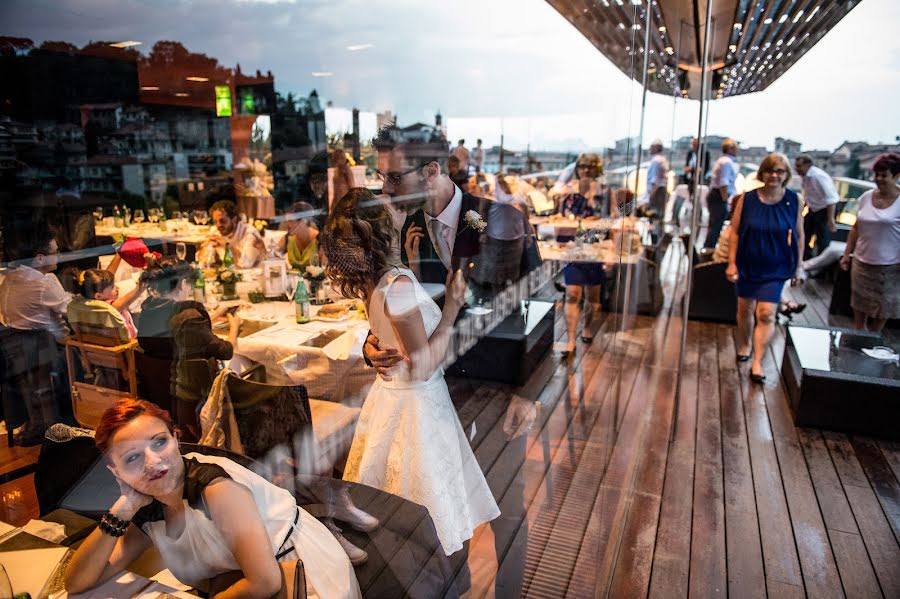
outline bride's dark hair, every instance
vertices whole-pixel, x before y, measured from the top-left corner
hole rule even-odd
[[[383,202],[367,189],[358,187],[352,189],[335,203],[330,212],[321,237],[327,261],[326,271],[328,276],[337,286],[344,297],[367,300],[367,291],[370,285],[374,284],[389,265],[396,234],[391,215]]]

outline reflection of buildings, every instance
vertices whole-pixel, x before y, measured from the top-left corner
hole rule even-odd
[[[57,41],[34,48],[30,40],[2,38],[0,42],[0,169],[6,189],[14,185],[51,191],[60,187],[111,198],[133,193],[160,204],[168,193],[174,198],[190,187],[208,189],[224,175],[230,175],[235,147],[247,152],[255,114],[245,114],[254,109],[273,111],[275,100],[272,74],[250,76],[220,65],[214,58],[190,52],[176,42],[158,42],[146,57],[131,49],[114,48],[100,41],[81,48]],[[216,85],[225,86],[234,101],[234,116],[216,116]]]

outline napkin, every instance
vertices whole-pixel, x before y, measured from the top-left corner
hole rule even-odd
[[[351,356],[358,356],[362,355],[362,348],[367,335],[367,331],[363,329],[352,329],[347,331],[327,345],[322,350],[327,357],[332,360],[346,360]]]
[[[61,524],[32,519],[26,525],[22,527],[23,531],[53,543],[59,543],[66,538],[65,527]]]

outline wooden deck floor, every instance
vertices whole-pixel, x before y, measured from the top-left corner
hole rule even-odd
[[[545,359],[526,386],[518,389],[455,379],[450,384],[465,429],[476,423],[475,452],[504,515],[478,531],[470,543],[466,565],[460,553],[452,558],[458,581],[470,597],[842,597],[900,597],[900,444],[794,426],[779,373],[785,340],[781,326],[764,361],[768,381],[762,388],[749,381],[749,364],[735,364],[734,327],[689,321],[680,398],[676,403],[679,347],[682,325],[676,255],[667,264],[666,306],[658,318],[607,315],[591,347],[580,346],[575,358],[566,364],[556,352]],[[506,404],[513,393],[541,400],[539,420],[527,438],[509,444],[503,431]],[[793,322],[801,324],[849,326],[848,320],[828,318],[829,285],[815,280],[788,295],[810,306]],[[565,340],[564,324],[557,318],[556,339]]]
[[[465,431],[475,430],[472,447],[503,513],[499,519],[477,530],[466,551],[450,557],[458,585],[468,597],[881,597],[900,598],[900,443],[794,427],[779,372],[785,340],[781,326],[765,359],[767,383],[762,388],[749,382],[748,365],[734,363],[734,327],[689,321],[679,401],[675,401],[681,331],[678,247],[673,245],[665,264],[666,304],[659,317],[605,315],[591,346],[581,344],[573,360],[561,361],[558,351],[547,355],[525,386],[518,388],[457,378],[448,381]],[[815,280],[788,294],[810,306],[794,322],[816,326],[850,324],[827,314],[830,286]],[[529,435],[509,442],[504,431],[505,411],[512,393],[541,401],[541,412]],[[20,524],[37,515],[31,476],[2,486],[3,520],[12,516]],[[0,449],[2,471],[37,453]],[[400,596],[403,589],[378,587],[378,581],[397,578],[376,576],[367,596]],[[566,335],[560,312],[554,330],[561,347]],[[377,567],[402,569],[402,554]],[[413,595],[420,582],[413,573],[407,590]]]

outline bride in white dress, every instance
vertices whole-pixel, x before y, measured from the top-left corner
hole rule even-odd
[[[364,188],[355,188],[334,205],[325,227],[324,246],[328,261],[328,274],[346,296],[365,300],[372,332],[380,341],[381,347],[396,349],[405,357],[390,370],[390,377],[377,377],[362,407],[343,478],[378,488],[427,507],[446,555],[460,550],[476,527],[497,517],[500,513],[455,412],[440,364],[445,356],[453,325],[464,299],[465,283],[459,271],[449,276],[443,312],[401,262],[398,239],[406,215],[392,206],[387,198],[377,197]]]

